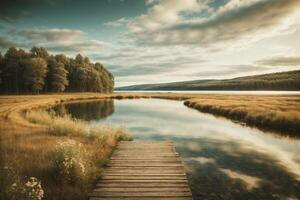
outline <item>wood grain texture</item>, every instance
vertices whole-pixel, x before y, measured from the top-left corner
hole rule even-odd
[[[120,142],[112,156],[101,178],[93,191],[89,196],[91,200],[114,199],[124,199],[145,200],[149,199],[192,200],[192,195],[189,187],[184,168],[184,165],[172,142]]]

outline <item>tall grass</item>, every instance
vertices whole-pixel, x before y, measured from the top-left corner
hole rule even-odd
[[[127,140],[133,139],[129,136],[128,131],[125,126],[119,126],[101,125],[91,128],[89,127],[87,122],[81,120],[75,119],[68,115],[59,116],[54,114],[54,112],[48,112],[44,110],[31,110],[26,112],[26,117],[30,122],[40,124],[46,125],[48,128],[48,132],[50,135],[61,136],[75,136],[83,137],[98,141],[103,144],[108,143],[113,143],[108,140],[116,141]]]
[[[186,106],[196,109],[202,112],[210,113],[230,118],[231,119],[243,122],[249,125],[255,126],[259,128],[282,132],[282,133],[291,135],[295,136],[299,136],[300,130],[300,102],[298,97],[289,97],[261,96],[230,96],[220,95],[218,96],[211,96],[191,99],[184,102]]]
[[[87,122],[73,118],[69,115],[58,116],[53,112],[48,112],[44,110],[30,110],[25,113],[25,116],[30,122],[46,126],[46,134],[52,137],[60,138],[52,148],[52,149],[47,156],[49,159],[48,170],[52,177],[49,179],[62,189],[52,191],[54,194],[58,192],[68,195],[70,192],[80,194],[66,199],[83,199],[95,181],[100,175],[100,171],[99,167],[103,167],[98,163],[105,163],[113,148],[119,140],[132,140],[126,128],[127,127],[119,126],[102,125],[90,128]],[[49,188],[45,187],[46,193]],[[72,188],[73,192],[69,189]]]
[[[108,125],[101,125],[94,128],[90,129],[89,135],[88,137],[93,140],[95,140],[103,144],[111,144],[115,142],[113,141],[124,141],[122,140],[128,141],[132,140],[132,138],[128,133],[128,129],[127,131],[126,127],[121,126],[119,127],[115,127]]]
[[[32,123],[38,124],[47,125],[51,124],[53,120],[54,114],[53,112],[48,112],[40,110],[30,110],[25,113],[26,119]]]

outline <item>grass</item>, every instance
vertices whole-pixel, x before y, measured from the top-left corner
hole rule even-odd
[[[99,125],[90,129],[88,122],[72,118],[70,115],[65,115],[61,116],[57,115],[52,111],[48,112],[49,111],[38,109],[40,110],[31,110],[26,112],[25,116],[30,122],[40,124],[46,125],[48,130],[47,133],[51,135],[58,136],[74,136],[87,138],[93,141],[96,141],[100,143],[105,143],[112,144],[111,139],[114,141],[129,140],[133,139],[129,135],[127,130],[125,126],[121,126]]]
[[[42,106],[49,106],[57,102],[69,100],[71,95],[60,95],[54,96],[48,95],[47,97],[37,96],[21,96],[17,98],[13,96],[1,97],[0,104],[0,148],[1,152],[0,161],[0,199],[40,199],[39,195],[43,194],[43,199],[86,199],[88,193],[92,188],[96,180],[100,177],[103,165],[99,165],[106,162],[113,150],[119,140],[130,140],[127,130],[123,127],[117,127],[105,126],[89,129],[86,123],[78,120],[75,120],[68,116],[57,116],[52,113],[48,113],[35,108]],[[36,196],[32,196],[31,188],[27,188],[26,184],[33,180],[36,182],[35,191],[37,191]],[[71,97],[76,101],[76,96],[85,99],[95,98],[94,94],[76,94]],[[18,186],[13,190],[14,184]],[[28,111],[24,113],[24,108]],[[24,119],[24,115],[28,120]]]
[[[70,118],[72,117],[68,115],[60,116],[56,116],[52,111],[48,112],[44,110],[31,110],[27,112],[26,112],[25,116],[29,121],[33,123],[42,124],[47,126],[48,130],[47,132],[51,135],[60,136],[80,136],[84,137],[84,136],[88,135],[88,125],[86,122],[79,120]]]
[[[194,108],[200,111],[226,117],[236,121],[242,122],[248,125],[264,129],[276,131],[295,136],[300,136],[300,98],[297,96],[252,96],[217,95],[213,96],[200,97],[187,100],[183,103],[187,106]]]

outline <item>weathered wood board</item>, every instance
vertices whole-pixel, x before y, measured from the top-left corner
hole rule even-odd
[[[102,177],[89,197],[90,200],[128,199],[139,200],[155,199],[186,200],[192,200],[192,196],[186,176],[183,163],[178,153],[176,153],[174,145],[172,142],[120,142],[112,156],[104,172]]]

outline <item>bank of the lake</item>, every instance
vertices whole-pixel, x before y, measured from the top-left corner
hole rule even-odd
[[[267,109],[263,112],[268,116],[276,116],[272,113],[277,109],[284,113],[283,117],[289,117],[291,113],[295,114],[299,117],[299,110],[294,108],[299,108],[299,96],[291,95],[269,95],[261,97],[251,95],[251,97],[246,95],[219,95],[213,94],[209,95],[184,93],[124,93],[107,94],[86,93],[68,93],[70,94],[33,95],[13,96],[15,95],[0,96],[0,116],[1,124],[0,128],[1,136],[1,169],[6,169],[11,166],[14,166],[14,170],[23,177],[29,177],[33,176],[41,180],[44,187],[46,199],[54,199],[60,195],[69,196],[70,199],[81,199],[87,194],[80,189],[71,184],[63,187],[56,184],[52,172],[48,169],[51,166],[50,159],[53,154],[54,148],[58,142],[64,141],[68,139],[73,139],[81,143],[84,147],[90,151],[98,147],[97,144],[85,139],[67,136],[60,136],[50,135],[46,133],[47,127],[37,124],[32,124],[25,119],[23,114],[25,110],[31,110],[37,108],[48,108],[56,104],[67,102],[73,102],[88,101],[114,98],[119,99],[152,98],[157,98],[177,100],[194,101],[201,102],[205,100],[208,101],[215,99],[219,102],[227,102],[232,101],[247,105],[249,100],[258,99],[257,104],[252,106],[258,108],[271,105],[275,109],[269,110]],[[104,160],[108,158],[113,148],[117,141],[103,151],[99,150]],[[99,170],[104,163],[99,163]],[[2,179],[0,184],[5,184]],[[184,102],[177,102],[182,105]],[[2,170],[1,174],[6,173]],[[94,151],[95,155],[98,152]],[[1,195],[4,193],[1,190]],[[74,192],[77,191],[76,196]]]
[[[46,95],[8,96],[0,96],[0,148],[1,152],[0,161],[0,199],[24,199],[28,200],[35,199],[68,199],[77,200],[86,199],[89,191],[93,188],[95,182],[100,176],[106,161],[110,156],[118,141],[125,139],[126,130],[117,127],[105,126],[89,131],[85,122],[67,117],[58,117],[44,111],[44,108],[50,107],[58,103],[73,100],[100,99],[109,97],[111,95],[102,95],[94,93],[81,93],[76,94]]]

